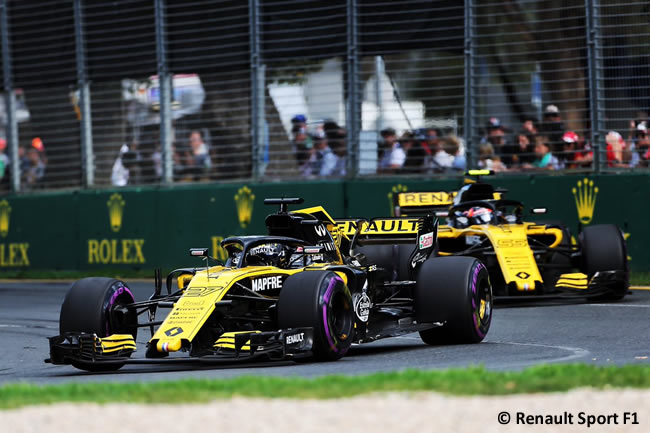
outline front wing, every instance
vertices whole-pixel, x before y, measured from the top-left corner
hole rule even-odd
[[[256,331],[231,333],[233,338],[224,343],[224,338],[218,339],[212,350],[201,354],[201,356],[148,359],[131,359],[130,356],[136,349],[132,336],[119,335],[101,338],[94,334],[82,333],[69,333],[49,338],[50,348],[50,358],[44,361],[54,364],[84,364],[89,365],[135,363],[149,362],[154,363],[185,360],[218,361],[249,361],[254,359],[263,358],[271,360],[278,360],[291,358],[295,355],[307,354],[311,351],[314,333],[312,328],[294,328],[290,329],[268,332],[262,332]]]

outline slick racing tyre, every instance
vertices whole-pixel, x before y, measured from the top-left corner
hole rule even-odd
[[[626,245],[622,234],[619,228],[614,225],[596,225],[585,227],[580,235],[580,242],[582,253],[582,271],[587,275],[589,279],[597,272],[602,271],[621,271],[627,274],[628,269]],[[626,282],[613,287],[611,291],[599,298],[607,300],[618,300],[623,298],[628,291],[627,276],[625,277]]]
[[[280,293],[277,310],[279,328],[284,329],[300,327],[312,327],[314,331],[314,337],[312,351],[314,359],[322,361],[330,361],[339,359],[347,352],[352,342],[354,329],[354,321],[351,295],[348,288],[342,279],[335,273],[328,271],[303,271],[287,278]]]
[[[419,332],[424,343],[433,345],[479,343],[484,339],[490,327],[493,308],[492,291],[487,270],[483,263],[475,258],[459,257],[441,257],[429,258],[421,267],[418,273],[414,295],[416,318],[418,323],[426,323],[443,322],[443,325]]]
[[[72,285],[65,298],[61,308],[59,324],[60,333],[73,332],[93,333],[100,337],[105,337],[115,334],[131,334],[135,340],[137,334],[137,317],[135,313],[117,314],[113,311],[113,306],[130,304],[134,302],[134,298],[128,287],[121,281],[115,279],[99,277],[92,277],[79,280]],[[108,371],[120,369],[125,363],[93,363],[73,362],[73,366],[88,371]]]

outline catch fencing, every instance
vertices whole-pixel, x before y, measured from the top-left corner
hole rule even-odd
[[[15,192],[50,189],[205,182],[297,180],[405,176],[420,178],[461,175],[466,167],[482,167],[505,172],[568,171],[593,172],[646,170],[650,156],[648,113],[650,109],[650,6],[647,1],[622,0],[341,0],[337,1],[271,0],[50,0],[36,1],[0,0],[1,76],[4,98],[0,103],[0,191]]]

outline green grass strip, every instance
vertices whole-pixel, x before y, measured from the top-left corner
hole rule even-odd
[[[538,366],[515,372],[489,371],[482,367],[431,371],[411,370],[356,376],[333,375],[310,379],[291,377],[265,377],[245,376],[229,379],[191,379],[172,381],[137,383],[75,383],[43,386],[25,383],[9,384],[0,387],[0,408],[4,409],[39,404],[49,404],[61,402],[89,402],[100,403],[121,402],[144,403],[178,403],[205,402],[217,399],[226,399],[237,396],[269,398],[330,399],[377,392],[414,391],[432,391],[455,395],[500,395],[522,393],[558,392],[580,387],[605,388],[650,388],[650,365],[606,366],[593,366],[584,364],[554,365]]]

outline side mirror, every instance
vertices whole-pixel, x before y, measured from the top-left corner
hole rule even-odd
[[[209,249],[207,248],[192,248],[189,250],[190,256],[195,257],[209,257],[209,253],[208,255]]]
[[[546,214],[547,212],[547,208],[543,207],[538,207],[540,208],[532,208],[531,211],[532,214]]]
[[[447,211],[435,211],[434,214],[437,217],[445,217],[445,218],[449,216],[449,212]]]

